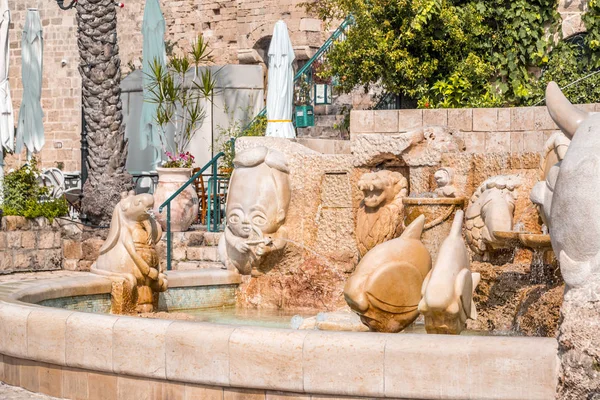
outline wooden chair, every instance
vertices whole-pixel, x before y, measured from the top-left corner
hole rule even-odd
[[[199,199],[199,203],[198,222],[203,225],[207,224],[206,223],[207,205],[207,193],[205,188],[203,176],[201,174],[194,182],[195,189]],[[193,173],[194,174],[201,170],[199,168],[194,168]]]

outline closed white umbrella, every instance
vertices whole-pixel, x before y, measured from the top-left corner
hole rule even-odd
[[[9,37],[10,11],[8,7],[8,0],[0,0],[0,192],[4,174],[3,170],[4,164],[3,149],[13,152],[14,146],[14,123],[13,110],[8,79],[9,59]]]
[[[23,146],[27,148],[27,155],[29,160],[32,153],[39,152],[45,143],[43,121],[43,113],[41,105],[42,71],[42,54],[43,48],[42,27],[39,14],[37,9],[28,9],[23,32],[21,52],[22,56],[22,70],[23,96],[18,121],[16,136],[16,152],[21,153]]]
[[[146,0],[144,12],[142,28],[143,40],[143,92],[144,100],[142,108],[140,127],[140,148],[145,149],[149,146],[153,147],[155,155],[152,170],[160,163],[162,156],[162,148],[159,133],[160,128],[157,123],[156,119],[158,104],[151,101],[152,97],[149,86],[152,84],[152,66],[155,60],[166,69],[166,55],[164,39],[165,29],[165,21],[158,0]]]
[[[295,58],[294,51],[289,36],[287,26],[283,20],[276,22],[268,53],[269,59],[267,105],[267,121],[266,136],[288,138],[296,138],[296,133],[292,123],[293,87],[294,72],[292,64]]]

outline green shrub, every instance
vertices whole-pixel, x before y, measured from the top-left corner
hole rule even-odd
[[[345,40],[336,43],[327,53],[327,68],[322,69],[320,78],[335,77],[339,91],[349,92],[360,86],[380,85],[387,92],[397,94],[414,101],[422,108],[483,107],[516,106],[533,104],[539,100],[549,78],[568,84],[600,67],[600,0],[590,0],[582,17],[588,33],[584,40],[586,48],[581,55],[562,42],[557,0],[316,0],[303,3],[306,8],[325,21],[337,21],[351,14],[355,22],[348,30]],[[580,93],[574,101],[589,103],[598,101],[595,87],[597,80],[592,80],[585,85],[579,83],[574,90]],[[539,71],[546,71],[540,80]]]
[[[63,216],[68,214],[68,204],[63,196],[57,199],[49,198],[49,188],[40,186],[39,180],[40,172],[37,165],[37,161],[34,157],[29,163],[24,165],[18,169],[10,172],[4,177],[3,192],[4,197],[2,206],[4,215],[11,215],[22,216],[28,218],[45,217],[52,220],[56,217]]]

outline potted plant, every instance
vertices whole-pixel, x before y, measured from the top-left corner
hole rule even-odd
[[[180,56],[172,56],[165,67],[156,59],[152,62],[149,88],[151,101],[157,104],[156,121],[158,126],[162,150],[167,160],[157,169],[159,180],[154,196],[155,200],[155,214],[162,227],[166,230],[166,212],[159,213],[157,209],[191,177],[194,158],[187,150],[194,135],[204,122],[206,114],[203,104],[211,100],[216,83],[214,75],[210,68],[200,68],[209,64],[211,60],[208,44],[200,34],[192,46],[192,50]],[[171,203],[171,230],[175,232],[186,231],[196,218],[198,213],[198,198],[193,185],[188,185]],[[173,134],[168,136],[168,130],[172,130]]]

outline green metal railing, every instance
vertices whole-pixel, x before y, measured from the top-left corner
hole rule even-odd
[[[160,214],[166,206],[167,212],[167,217],[166,221],[167,229],[167,270],[171,270],[172,262],[172,248],[171,225],[171,201],[175,198],[192,183],[202,175],[207,169],[211,168],[212,177],[209,180],[209,189],[207,203],[211,205],[207,209],[209,231],[218,231],[220,220],[215,216],[211,217],[211,207],[214,214],[220,214],[220,199],[218,195],[218,160],[225,155],[223,152],[219,152],[205,165],[197,172],[174,193],[160,205],[159,210]],[[235,140],[231,138],[232,146],[235,152]],[[211,192],[211,182],[213,182],[214,187]]]
[[[297,86],[302,81],[306,81],[309,86],[312,87],[313,77],[313,67],[316,62],[324,62],[326,54],[336,42],[345,40],[348,29],[356,22],[352,15],[348,15],[340,25],[309,60],[298,70],[294,77],[294,85]],[[245,131],[256,122],[257,118],[266,115],[266,107],[260,111],[250,123],[246,126]]]

